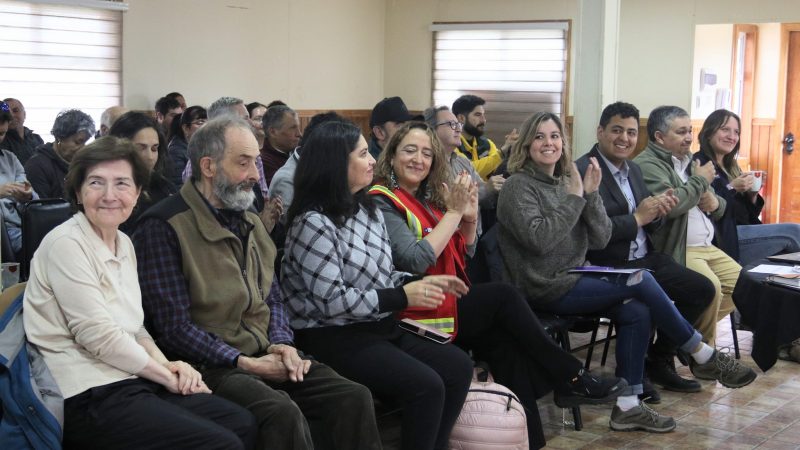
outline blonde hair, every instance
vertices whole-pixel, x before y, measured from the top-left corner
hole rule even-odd
[[[395,133],[386,145],[379,157],[375,167],[375,178],[378,183],[391,187],[390,182],[393,171],[391,164],[392,160],[396,154],[400,143],[410,131],[416,129],[421,130],[429,137],[433,154],[433,158],[428,176],[421,183],[415,195],[421,201],[427,201],[441,209],[445,209],[445,193],[443,184],[450,181],[450,172],[449,163],[442,150],[442,146],[436,133],[427,123],[418,121],[410,121],[402,125]]]
[[[553,121],[556,125],[561,136],[562,146],[562,154],[555,167],[554,176],[569,176],[571,172],[570,167],[572,162],[571,157],[571,152],[566,134],[565,134],[561,120],[557,115],[547,112],[537,112],[526,119],[520,127],[520,134],[518,139],[511,149],[507,166],[510,173],[517,172],[521,170],[526,161],[530,159],[530,146],[533,139],[542,123],[549,121]]]

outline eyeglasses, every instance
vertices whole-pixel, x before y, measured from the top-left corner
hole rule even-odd
[[[190,121],[190,125],[203,126],[207,121],[207,119],[198,119],[191,122]]]
[[[0,101],[0,111],[9,112],[10,112],[10,108],[8,104],[6,102],[2,101]]]
[[[448,125],[452,130],[459,130],[463,128],[463,126],[461,122],[457,121],[444,121],[446,122],[441,122],[436,124],[436,128],[437,127],[444,125]]]

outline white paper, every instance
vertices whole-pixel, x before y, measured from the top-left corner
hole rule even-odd
[[[793,266],[761,264],[749,270],[749,272],[757,273],[778,274],[797,274],[800,270],[796,270]]]

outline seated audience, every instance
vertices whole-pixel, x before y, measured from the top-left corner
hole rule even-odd
[[[286,214],[293,200],[294,194],[294,179],[296,169],[305,139],[301,138],[298,146],[287,161],[274,175],[270,187],[270,193],[272,197],[277,197],[281,199],[282,207],[281,222],[285,223]],[[332,111],[324,113],[316,114],[310,120],[304,131],[304,137],[310,133],[318,126],[323,123],[331,121],[346,121],[343,117]],[[278,242],[277,245],[282,245],[282,242]]]
[[[173,121],[172,139],[169,141],[168,148],[169,163],[168,166],[168,179],[176,186],[182,185],[182,174],[188,161],[188,143],[193,133],[207,122],[207,114],[205,109],[201,106],[193,106],[184,110],[179,119]]]
[[[278,105],[267,109],[262,119],[262,127],[266,137],[260,154],[264,164],[264,172],[267,184],[270,185],[274,174],[279,168],[283,166],[297,146],[302,135],[300,131],[299,120],[296,112],[287,106]]]
[[[714,245],[744,266],[773,255],[800,251],[800,225],[792,223],[772,224],[762,224],[759,216],[764,205],[764,200],[757,191],[753,191],[754,176],[752,172],[743,173],[737,162],[737,157],[740,145],[740,119],[735,113],[723,109],[712,112],[704,123],[699,135],[700,149],[693,157],[703,165],[711,160],[717,173],[711,184],[717,194],[725,200],[726,204],[725,212],[716,222]]]
[[[8,133],[0,148],[11,151],[19,160],[21,164],[25,165],[28,160],[35,152],[37,148],[44,144],[43,139],[37,134],[28,128],[24,126],[26,119],[26,111],[24,106],[18,99],[12,98],[6,98],[2,101],[6,103],[11,114],[12,118]]]
[[[66,183],[66,194],[76,212],[73,217],[47,234],[33,258],[24,300],[24,325],[28,340],[38,348],[64,397],[64,445],[68,448],[197,448],[238,449],[251,448],[255,436],[255,421],[250,413],[231,402],[212,395],[199,373],[186,362],[167,359],[145,329],[133,247],[129,238],[116,228],[128,218],[149,172],[131,142],[105,136],[77,153],[71,161]]]
[[[178,101],[175,98],[163,97],[156,102],[155,107],[156,120],[160,127],[162,133],[166,136],[167,140],[171,139],[171,129],[173,120],[184,111],[183,109]]]
[[[187,102],[186,102],[184,97],[181,93],[177,92],[171,92],[164,96],[167,98],[176,100],[179,104],[181,108],[181,109],[186,110],[187,106]]]
[[[24,165],[26,174],[34,189],[41,198],[65,198],[64,181],[70,161],[77,151],[81,149],[95,133],[95,125],[93,120],[88,114],[76,109],[61,111],[55,119],[51,133],[56,140],[51,143],[44,144],[38,148],[36,152]]]
[[[7,150],[0,150],[0,213],[6,225],[8,235],[13,251],[19,255],[22,245],[21,219],[18,209],[22,203],[38,198],[27,179],[24,169],[15,155]],[[10,124],[12,120],[8,105],[4,102],[0,102],[0,145],[8,134]]]
[[[252,102],[246,105],[246,108],[249,115],[249,119],[253,126],[260,150],[264,148],[265,132],[262,120],[267,110],[268,107],[258,102]]]
[[[288,214],[289,227],[281,276],[284,297],[298,346],[350,379],[365,385],[379,398],[390,399],[402,410],[402,449],[444,449],[467,394],[472,374],[472,362],[467,354],[454,345],[437,343],[399,328],[395,313],[408,308],[432,309],[441,305],[447,293],[461,296],[467,292],[467,286],[457,277],[448,275],[427,276],[421,279],[394,270],[389,242],[380,212],[365,191],[372,183],[375,162],[358,127],[350,123],[329,122],[320,125],[306,138],[295,176],[295,196]]]
[[[694,323],[708,345],[715,346],[717,323],[735,310],[731,295],[742,267],[736,261],[712,244],[715,234],[713,221],[719,220],[724,214],[727,207],[725,199],[716,194],[711,184],[715,177],[715,169],[712,161],[702,165],[697,161],[693,162],[690,148],[693,136],[690,117],[686,111],[676,106],[661,106],[654,109],[649,116],[647,126],[649,141],[646,147],[634,160],[641,168],[646,187],[652,192],[659,194],[671,189],[679,201],[665,217],[661,226],[651,232],[650,236],[655,250],[671,255],[675,261],[705,276],[715,285],[715,297],[711,304]]]
[[[597,130],[597,142],[588,153],[575,162],[582,177],[595,157],[603,175],[598,191],[611,222],[611,237],[604,249],[588,251],[587,257],[592,264],[622,268],[647,268],[687,321],[694,323],[713,300],[715,293],[713,284],[706,277],[679,264],[669,255],[655,251],[647,233],[658,228],[677,201],[671,189],[654,197],[645,185],[641,170],[637,164],[628,160],[638,142],[639,112],[632,104],[617,102],[607,106],[602,112]],[[678,346],[663,333],[658,333],[656,340],[650,345],[645,365],[647,378],[666,389],[679,392],[696,392],[702,389],[698,381],[681,378],[676,372],[674,359]],[[648,403],[659,403],[660,397],[656,390],[648,387],[645,379],[643,396]]]
[[[484,180],[498,185],[498,191],[504,180],[503,174],[493,175],[506,157],[513,144],[519,136],[516,129],[506,136],[506,141],[499,149],[492,140],[484,136],[486,121],[486,116],[484,106],[486,102],[482,97],[466,94],[455,100],[452,106],[453,113],[461,124],[463,128],[458,151],[470,160],[479,174]]]
[[[129,112],[120,117],[110,129],[109,135],[128,139],[133,142],[148,171],[148,182],[143,188],[142,192],[129,218],[120,226],[120,230],[132,237],[136,228],[138,218],[152,206],[165,198],[177,193],[177,187],[170,181],[164,175],[168,160],[167,152],[164,139],[156,122],[144,113],[136,112]]]
[[[618,378],[598,380],[583,370],[583,364],[564,350],[548,335],[519,292],[506,283],[486,283],[471,286],[467,294],[458,299],[454,295],[446,294],[444,302],[434,310],[407,309],[400,314],[430,325],[452,335],[456,345],[471,351],[478,360],[488,362],[495,380],[511,389],[527,409],[529,441],[532,447],[539,448],[546,445],[535,399],[553,388],[556,405],[566,408],[585,403],[599,403],[613,400],[625,386],[625,381]],[[375,176],[379,183],[370,190],[383,214],[396,268],[416,274],[456,276],[469,286],[470,282],[466,274],[466,258],[475,252],[478,200],[477,185],[465,170],[452,178],[445,153],[434,130],[423,122],[406,122],[394,135],[382,152],[376,167]]]
[[[196,132],[190,142],[189,155],[196,170],[177,195],[161,202],[145,213],[134,236],[144,306],[155,338],[165,351],[197,365],[214,393],[248,408],[256,417],[259,428],[258,449],[314,448],[307,419],[320,425],[324,439],[338,449],[369,449],[380,448],[371,395],[367,389],[340,376],[329,367],[308,358],[294,346],[295,340],[272,268],[276,250],[258,216],[248,210],[254,199],[254,189],[259,175],[255,163],[260,151],[250,126],[243,119],[227,116],[210,121]]]
[[[756,374],[729,355],[718,351],[702,342],[702,336],[679,313],[672,302],[647,270],[630,275],[584,274],[569,273],[570,269],[586,265],[586,251],[603,249],[610,239],[612,227],[598,191],[603,176],[598,161],[592,156],[583,179],[572,161],[559,118],[551,113],[535,113],[522,124],[520,138],[512,148],[508,165],[511,177],[506,181],[498,201],[499,242],[508,278],[523,291],[536,309],[559,314],[601,314],[614,320],[617,328],[617,372],[629,385],[611,412],[610,425],[613,430],[642,430],[654,432],[669,432],[677,426],[673,418],[659,415],[636,397],[643,392],[642,380],[645,356],[653,324],[690,356],[690,368],[697,378],[718,380],[727,387],[741,387],[754,381]]]
[[[112,106],[103,111],[101,115],[100,126],[98,131],[95,137],[97,138],[102,137],[108,135],[110,129],[113,124],[119,117],[128,112],[128,109],[122,106]]]
[[[373,158],[377,160],[383,148],[397,129],[405,122],[411,120],[419,120],[420,118],[410,114],[402,98],[396,96],[385,98],[376,104],[371,112],[369,124],[372,135],[369,142],[369,151]]]

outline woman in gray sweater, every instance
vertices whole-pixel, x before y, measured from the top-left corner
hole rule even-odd
[[[644,430],[654,432],[667,432],[676,428],[672,417],[661,416],[638,400],[637,395],[641,393],[645,356],[653,323],[685,352],[692,356],[690,367],[695,377],[718,380],[729,387],[740,387],[752,381],[737,361],[702,342],[701,336],[678,312],[669,298],[649,273],[644,271],[632,275],[595,273],[579,274],[567,273],[572,268],[586,265],[586,250],[604,248],[610,238],[611,226],[598,191],[602,174],[598,161],[592,157],[583,180],[571,159],[559,117],[550,113],[535,113],[521,125],[520,138],[512,149],[508,164],[512,176],[506,181],[498,201],[498,239],[508,278],[525,292],[534,308],[559,314],[600,314],[613,319],[617,325],[617,374],[628,381],[629,387],[618,399],[611,415],[610,426],[616,430]]]

